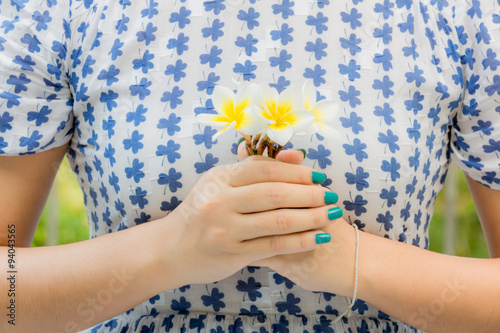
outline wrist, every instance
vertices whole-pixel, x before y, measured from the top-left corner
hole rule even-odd
[[[141,255],[144,259],[146,278],[158,292],[161,292],[181,287],[187,283],[182,282],[181,269],[178,267],[179,257],[175,252],[176,245],[175,240],[177,240],[175,227],[168,217],[164,217],[155,221],[148,222],[142,226],[142,231],[144,235],[141,248],[142,248]]]
[[[332,235],[332,242],[324,245],[318,249],[314,256],[318,261],[321,268],[321,285],[313,288],[315,290],[319,290],[349,297],[352,297],[354,291],[355,281],[356,240],[356,232],[353,226],[352,226],[343,219],[339,219],[327,227],[325,231]]]
[[[342,241],[343,255],[342,254],[343,279],[341,284],[342,288],[338,293],[344,296],[352,297],[355,291],[355,287],[357,278],[355,273],[356,271],[356,252],[358,240],[357,239],[356,230],[353,226],[343,220],[341,224],[342,228],[342,233],[338,233],[342,236],[343,243]]]

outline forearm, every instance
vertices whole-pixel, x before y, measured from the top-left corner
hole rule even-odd
[[[1,307],[4,311],[0,325],[1,332],[74,332],[91,326],[122,313],[162,291],[179,287],[165,275],[165,269],[155,253],[160,249],[155,247],[158,230],[162,221],[157,221],[86,241],[67,245],[41,248],[16,248],[16,264],[15,295],[16,317],[15,326],[8,324],[8,318],[5,314],[12,298],[7,297],[10,282],[3,276],[0,285],[2,298]],[[10,270],[7,266],[7,248],[2,246],[2,256],[1,265],[4,275]]]
[[[426,332],[471,332],[496,331],[500,325],[500,304],[497,299],[500,294],[500,261],[496,259],[474,259],[454,257],[436,253],[362,232],[360,236],[359,297],[383,311]]]

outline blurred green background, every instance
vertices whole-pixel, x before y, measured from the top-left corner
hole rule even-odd
[[[77,179],[65,159],[58,173],[54,186],[57,190],[56,197],[52,196],[52,200],[48,202],[43,214],[34,238],[33,246],[41,246],[53,244],[65,244],[88,239],[88,229],[87,218],[83,204],[83,196],[79,188]],[[453,165],[456,176],[456,197],[451,204],[451,209],[456,213],[455,235],[452,240],[453,249],[456,255],[469,257],[488,258],[488,252],[487,247],[481,227],[462,172]],[[438,195],[433,218],[430,225],[430,250],[445,253],[445,215],[447,211],[446,204],[446,189]],[[56,224],[51,225],[46,222],[50,220],[57,220]]]

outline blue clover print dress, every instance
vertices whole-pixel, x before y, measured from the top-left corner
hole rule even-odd
[[[125,229],[165,216],[180,204],[202,173],[214,166],[236,162],[236,135],[227,135],[211,140],[218,129],[194,123],[195,114],[214,112],[211,97],[215,84],[233,87],[233,81],[270,84],[279,91],[311,79],[318,90],[318,99],[331,98],[340,102],[340,142],[327,142],[321,135],[297,136],[288,147],[305,148],[309,155],[304,163],[328,175],[325,185],[338,193],[345,218],[365,231],[419,247],[428,248],[428,229],[436,195],[441,190],[451,159],[478,183],[500,190],[500,44],[500,1],[333,0],[141,0],[4,0],[0,2],[0,155],[19,155],[36,153],[70,143],[67,155],[84,194],[91,238]],[[333,294],[306,291],[267,268],[248,267],[220,282],[204,285],[190,285],[162,293],[126,312],[85,332],[412,332],[416,330],[358,299],[349,318],[332,323],[345,308],[344,298]]]

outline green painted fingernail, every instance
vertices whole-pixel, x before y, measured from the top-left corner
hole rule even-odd
[[[320,244],[327,243],[331,241],[331,235],[327,233],[322,233],[324,234],[317,234],[315,238],[316,242],[316,244]]]
[[[314,184],[319,184],[323,183],[326,179],[326,175],[322,173],[317,172],[313,172],[312,175],[312,180]]]
[[[329,220],[332,220],[337,219],[343,216],[343,210],[339,207],[335,207],[328,210],[328,216]]]
[[[338,195],[336,193],[332,192],[325,192],[324,201],[325,199],[325,204],[334,204],[338,202]]]
[[[238,146],[244,141],[246,140],[244,139],[246,138],[242,137],[238,140]]]
[[[303,153],[304,157],[304,160],[306,158],[307,154],[306,150],[304,149],[296,149],[297,151],[301,151]]]

